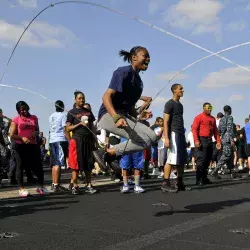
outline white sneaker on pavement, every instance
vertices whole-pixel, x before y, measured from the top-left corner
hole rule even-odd
[[[134,192],[137,193],[144,193],[145,192],[145,188],[144,190],[143,188],[139,186],[135,186],[134,188]]]
[[[31,194],[25,189],[21,189],[20,191],[19,189],[19,196],[22,197],[27,197]]]
[[[129,185],[123,185],[123,187],[121,189],[121,193],[128,193],[130,189]]]

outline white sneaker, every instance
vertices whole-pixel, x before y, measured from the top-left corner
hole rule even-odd
[[[238,169],[239,170],[243,170],[243,166],[239,166]]]
[[[142,187],[138,186],[135,186],[134,188],[134,192],[137,193],[144,193],[145,191]]]
[[[130,189],[128,185],[123,185],[123,187],[121,189],[121,193],[128,193]]]
[[[22,197],[27,197],[31,194],[25,189],[21,189],[20,191],[19,189],[19,196]]]
[[[170,179],[177,179],[177,177],[175,173],[173,172],[171,172],[170,177]]]
[[[155,168],[155,165],[154,164],[150,162],[149,165],[149,169],[151,169]]]
[[[213,169],[211,168],[208,169],[208,174],[211,174],[213,171]]]
[[[160,172],[162,173],[156,178],[161,179],[164,177],[164,172]]]
[[[157,169],[159,168],[154,168],[151,174],[150,175],[154,176],[158,176],[162,173]]]

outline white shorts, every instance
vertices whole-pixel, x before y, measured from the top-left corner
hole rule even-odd
[[[183,166],[185,164],[186,154],[187,156],[186,148],[187,144],[186,143],[186,139],[184,134],[178,134],[174,132],[171,132],[170,143],[170,147],[168,150],[168,152],[167,163],[171,165]]]

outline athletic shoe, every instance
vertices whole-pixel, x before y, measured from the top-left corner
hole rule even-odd
[[[79,187],[77,186],[73,186],[72,189],[72,193],[73,195],[77,195],[81,192],[79,192]]]
[[[162,172],[157,169],[159,168],[154,168],[151,174],[149,175],[154,176],[159,176],[161,173]]]
[[[171,172],[170,177],[170,179],[177,179],[177,177],[175,173],[173,172]]]
[[[22,197],[27,197],[31,194],[25,189],[21,189],[23,190],[19,190],[19,196]]]
[[[160,172],[162,173],[156,177],[159,179],[163,179],[164,177],[164,172]]]
[[[41,195],[46,195],[48,192],[49,191],[45,188],[37,188],[36,191],[38,193]]]
[[[74,186],[73,183],[70,183],[68,189],[68,190],[72,190],[73,186]]]
[[[127,185],[123,185],[123,187],[121,189],[121,193],[128,193],[130,189],[131,188]]]
[[[213,169],[211,167],[210,169],[209,167],[208,172],[209,175],[213,173]]]
[[[137,193],[144,193],[145,192],[145,188],[144,190],[143,188],[139,186],[135,186],[134,188],[134,192]]]
[[[239,166],[238,169],[239,170],[243,170],[243,166]]]
[[[178,190],[176,187],[171,186],[170,182],[168,181],[163,181],[162,185],[161,186],[162,193],[163,192],[175,193],[179,191]]]
[[[57,184],[56,186],[54,183],[51,189],[51,192],[54,192],[52,193],[56,192],[60,192],[61,190],[60,189],[60,185]]]
[[[86,187],[85,192],[85,193],[92,194],[93,194],[97,192],[97,190],[95,190],[91,185],[90,187]]]

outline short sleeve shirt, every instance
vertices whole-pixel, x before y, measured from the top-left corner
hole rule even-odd
[[[179,102],[175,101],[172,99],[170,99],[165,105],[164,112],[165,114],[169,114],[170,115],[169,128],[169,132],[174,132],[178,134],[185,134],[184,124],[183,115],[183,105]]]
[[[143,90],[143,83],[138,72],[135,71],[131,65],[127,66],[121,67],[119,67],[113,74],[110,84],[108,88],[116,91],[115,95],[112,97],[112,101],[114,108],[117,112],[126,113],[132,113],[132,109],[140,98]],[[107,111],[104,105],[102,104],[99,111],[98,118],[99,120],[105,113],[106,115]]]
[[[17,128],[17,132],[18,136],[25,137],[29,139],[30,140],[30,144],[37,144],[37,140],[36,137],[33,136],[33,132],[34,132],[37,130],[38,126],[38,118],[34,115],[29,115],[31,116],[27,117],[16,116],[12,121],[16,124]],[[21,140],[16,140],[15,143],[19,144],[23,144]]]
[[[88,130],[91,129],[93,127],[93,123],[95,120],[95,118],[92,112],[89,110],[85,108],[72,108],[74,109],[70,110],[67,116],[67,122],[72,123],[70,124],[75,125],[81,122],[82,115],[83,116],[87,116],[88,118],[88,123],[87,127],[81,126],[77,127],[74,131],[73,129],[72,137],[79,137],[83,136],[92,135],[92,133]]]
[[[67,114],[63,112],[54,112],[49,118],[50,132],[50,136],[49,143],[61,142],[62,141],[67,141],[66,136],[65,138],[64,128],[66,125],[67,118]]]

